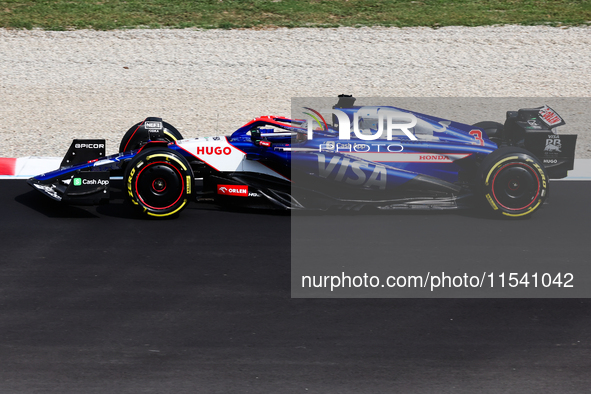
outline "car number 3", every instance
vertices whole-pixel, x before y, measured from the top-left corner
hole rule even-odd
[[[482,138],[482,131],[478,130],[471,130],[469,133],[470,135],[474,137],[477,142],[482,146],[484,145],[484,142]]]

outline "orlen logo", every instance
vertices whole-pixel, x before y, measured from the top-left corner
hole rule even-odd
[[[223,195],[238,196],[249,197],[248,186],[244,185],[245,186],[237,185],[217,185],[217,194]]]
[[[231,148],[226,146],[226,147],[221,148],[223,147],[216,146],[218,147],[197,147],[197,155],[230,155],[232,152]]]
[[[97,144],[89,143],[91,144],[86,144],[82,143],[84,144],[75,144],[75,148],[78,149],[101,149],[105,147],[105,145],[103,144]]]

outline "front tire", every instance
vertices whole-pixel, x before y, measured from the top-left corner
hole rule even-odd
[[[173,215],[185,208],[191,194],[193,175],[190,166],[184,157],[169,149],[149,149],[139,153],[129,164],[126,169],[125,178],[127,193],[130,201],[144,213],[149,216],[161,218]]]
[[[503,147],[489,154],[481,164],[478,177],[482,187],[482,193],[485,200],[495,213],[511,218],[528,217],[541,207],[549,192],[549,179],[542,164],[531,153],[524,149],[515,147]]]
[[[138,149],[149,141],[149,137],[145,130],[141,130],[141,127],[145,121],[134,124],[126,133],[125,133],[120,143],[119,152],[120,153]],[[163,126],[163,140],[167,142],[174,142],[183,139],[183,137],[179,131],[172,125],[166,122],[162,122]]]

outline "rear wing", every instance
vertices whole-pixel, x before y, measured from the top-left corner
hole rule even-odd
[[[577,135],[571,134],[555,134],[549,131],[541,132],[530,132],[526,134],[524,143],[526,149],[533,153],[543,164],[549,177],[552,179],[566,178],[568,171],[573,169]]]
[[[549,177],[553,179],[565,178],[568,171],[573,169],[577,135],[571,134],[557,134],[556,128],[566,123],[557,112],[545,105],[537,108],[521,109],[517,111],[508,111],[505,126],[503,139],[517,146],[522,146],[536,156],[543,164]]]

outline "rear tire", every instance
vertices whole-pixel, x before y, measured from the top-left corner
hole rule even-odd
[[[190,166],[184,157],[169,149],[149,149],[139,153],[127,166],[124,179],[128,196],[131,202],[145,214],[149,216],[161,218],[173,215],[184,209],[189,199],[192,189],[193,175]]]
[[[489,139],[498,145],[500,144],[503,138],[504,126],[502,123],[491,121],[482,121],[484,122],[479,122],[473,125],[472,126],[483,130]]]
[[[485,200],[495,213],[514,218],[530,216],[534,212],[541,207],[549,192],[549,179],[542,164],[531,153],[524,149],[515,147],[503,147],[489,154],[481,164],[478,177],[482,187],[482,194]]]

